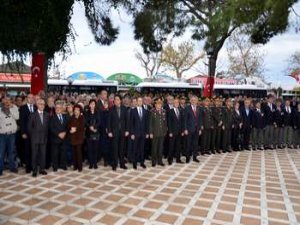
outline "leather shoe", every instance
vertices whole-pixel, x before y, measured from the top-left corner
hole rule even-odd
[[[47,175],[47,172],[45,170],[41,170],[40,173],[42,175]]]
[[[37,177],[37,172],[35,171],[32,172],[32,177]]]
[[[129,169],[126,167],[128,166],[123,165],[125,166],[123,166],[119,167],[125,170]]]
[[[135,164],[133,164],[133,169],[137,170],[137,165]]]
[[[198,157],[193,157],[193,161],[199,163],[200,161],[196,158]]]
[[[141,164],[141,167],[145,169],[146,169],[146,165],[145,164]]]

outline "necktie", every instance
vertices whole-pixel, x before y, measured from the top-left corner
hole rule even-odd
[[[117,107],[118,118],[119,117],[120,119],[120,107]]]
[[[62,125],[63,123],[63,118],[61,114],[59,114],[59,119],[61,123]]]
[[[142,109],[143,108],[139,107],[139,112],[140,120],[142,117]]]
[[[192,106],[192,111],[193,109],[194,116],[196,116],[196,111],[195,106]]]
[[[175,108],[175,110],[177,118],[179,118],[179,113],[178,108]]]
[[[31,103],[30,106],[30,112],[33,113],[34,112],[33,108],[33,105]]]
[[[39,114],[40,116],[41,122],[43,125],[43,113],[41,112]]]

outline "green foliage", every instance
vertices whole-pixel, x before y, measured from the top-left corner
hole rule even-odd
[[[258,43],[265,43],[275,35],[284,31],[288,24],[288,17],[291,6],[298,0],[203,0],[142,0],[137,2],[141,4],[135,8],[137,9],[134,13],[135,39],[140,40],[145,52],[154,51],[160,51],[162,47],[161,43],[165,40],[167,35],[172,34],[179,37],[186,29],[192,29],[192,38],[196,40],[205,40],[205,49],[213,54],[214,58],[216,58],[225,41],[236,28],[244,27],[246,33],[250,35],[253,42]]]
[[[75,38],[70,22],[73,11],[73,7],[75,0],[2,0],[0,6],[0,52],[9,59],[14,59],[18,57],[23,58],[34,52],[44,52],[50,59],[54,57],[54,53],[61,51],[64,53],[70,51],[68,40]],[[113,27],[112,23],[108,15],[110,9],[120,1],[114,0],[109,1],[101,0],[80,0],[84,3],[86,18],[87,16],[89,26],[97,42],[108,45],[115,40],[118,33],[117,29]],[[102,10],[106,8],[108,10]]]

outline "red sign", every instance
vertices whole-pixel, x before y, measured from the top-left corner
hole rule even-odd
[[[39,92],[44,90],[44,85],[45,67],[46,69],[45,62],[45,54],[43,53],[34,53],[32,57],[32,63],[31,72],[32,76],[31,83],[31,93],[36,94],[40,93]]]
[[[0,73],[0,82],[11,83],[30,83],[31,79],[31,74],[26,74],[10,73]]]

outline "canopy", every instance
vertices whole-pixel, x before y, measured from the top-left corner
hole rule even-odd
[[[96,73],[92,72],[77,72],[72,74],[67,78],[72,78],[74,80],[104,80],[103,76],[100,75]]]
[[[121,84],[138,84],[142,82],[142,79],[136,75],[129,73],[117,73],[115,74],[114,74],[108,77],[107,80],[117,81]]]

